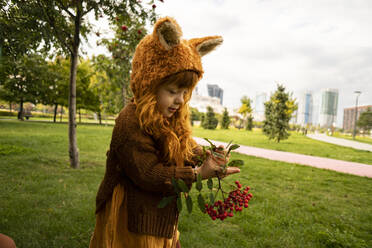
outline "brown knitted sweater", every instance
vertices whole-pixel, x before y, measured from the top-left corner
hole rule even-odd
[[[189,163],[180,169],[175,165],[162,163],[159,159],[159,147],[155,140],[141,131],[137,118],[135,116],[136,105],[131,102],[120,113],[116,120],[109,151],[107,153],[106,170],[104,178],[99,188],[96,199],[96,213],[103,209],[107,201],[111,199],[114,188],[120,183],[125,187],[128,199],[128,220],[121,221],[128,221],[128,229],[132,232],[172,238],[174,227],[178,216],[178,212],[175,201],[164,208],[156,208],[162,197],[174,194],[171,178],[182,178],[187,184],[191,185],[195,178],[194,172],[191,167],[196,161]],[[200,155],[202,150],[199,145],[194,151],[195,155]]]

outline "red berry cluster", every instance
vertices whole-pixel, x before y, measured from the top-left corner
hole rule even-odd
[[[223,202],[220,200],[211,205],[205,204],[206,212],[211,218],[213,220],[219,219],[222,221],[228,217],[233,217],[233,212],[239,212],[243,210],[243,205],[245,209],[248,207],[248,203],[253,196],[252,194],[247,192],[251,189],[249,186],[245,187],[242,191],[242,186],[239,181],[235,181],[237,188],[229,193],[227,198]]]

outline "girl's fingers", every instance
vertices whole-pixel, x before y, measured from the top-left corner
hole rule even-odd
[[[227,176],[228,175],[238,173],[240,172],[240,169],[237,167],[228,167],[226,171]]]

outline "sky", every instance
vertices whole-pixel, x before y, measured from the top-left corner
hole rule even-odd
[[[187,39],[212,35],[221,35],[225,42],[213,52],[203,57],[202,61],[205,74],[198,87],[202,94],[207,95],[206,84],[218,84],[224,91],[224,106],[237,109],[240,105],[240,98],[245,95],[253,99],[256,94],[263,92],[269,94],[275,91],[277,83],[282,84],[297,98],[305,91],[312,92],[314,99],[314,105],[320,105],[320,91],[324,88],[334,88],[339,90],[338,112],[336,125],[342,127],[343,108],[355,107],[356,97],[354,91],[358,90],[362,92],[360,96],[358,105],[372,105],[372,34],[371,30],[372,16],[372,0],[315,0],[309,1],[283,0],[279,1],[269,0],[202,0],[164,0],[164,4],[155,0],[157,14],[161,16],[170,16],[176,19],[183,31],[183,38]],[[89,44],[93,47],[88,49],[88,54],[103,53],[100,49],[94,47],[94,37]]]

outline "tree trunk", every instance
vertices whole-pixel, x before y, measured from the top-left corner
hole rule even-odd
[[[70,76],[69,99],[69,148],[70,166],[73,168],[79,168],[79,156],[77,144],[76,129],[76,80],[78,59],[78,55],[79,55],[78,51],[80,43],[80,24],[82,16],[81,5],[80,1],[76,1],[76,7],[75,28],[73,46],[71,54]]]
[[[11,113],[12,111],[12,102],[10,100],[9,105],[9,109]]]
[[[99,110],[98,114],[99,124],[100,126],[102,124],[102,120],[101,113]]]
[[[19,120],[24,121],[23,112],[23,98],[21,98],[20,107],[20,109],[18,113],[18,118]]]
[[[56,119],[58,107],[58,104],[55,104],[54,115],[53,122],[56,123]]]
[[[62,122],[62,117],[63,109],[63,105],[61,105],[60,114],[60,122]]]

